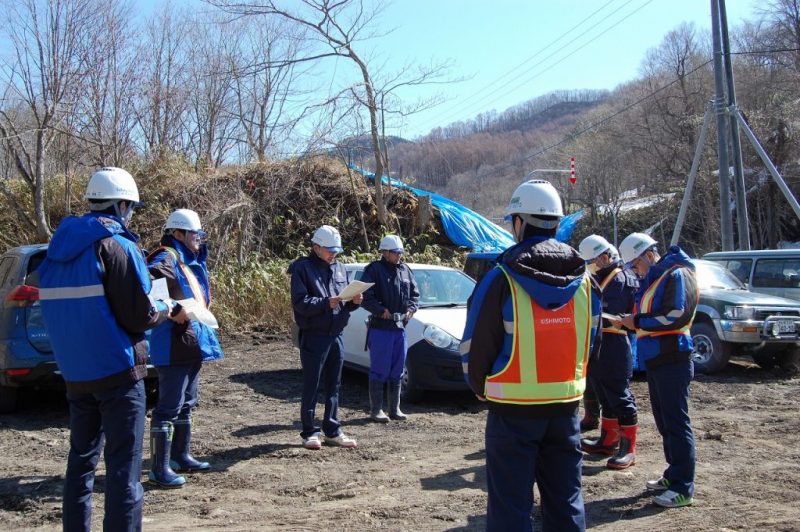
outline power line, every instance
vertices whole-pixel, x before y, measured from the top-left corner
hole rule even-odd
[[[463,104],[475,98],[487,89],[489,89],[506,78],[516,73],[522,67],[560,41],[571,36],[571,32],[583,25],[583,24],[616,0],[609,0],[609,1],[570,28],[565,31],[557,38],[552,41],[522,62],[506,72],[466,98],[457,102],[456,105],[452,106],[423,123],[428,124],[441,121],[440,117],[453,115],[452,111],[460,108],[464,109]],[[633,0],[628,0],[626,4]],[[591,26],[590,29],[596,26]]]
[[[539,156],[555,148],[573,140],[583,134],[608,122],[614,118],[626,112],[678,82],[682,79],[677,78],[669,83],[649,93],[638,100],[607,116],[566,137],[559,141],[543,148],[538,151],[482,174],[477,175],[474,179],[483,178],[499,172],[521,163]],[[712,60],[708,60],[685,74],[685,76],[691,75],[700,69],[712,62]]]
[[[570,52],[560,57],[553,63],[530,76],[510,90],[505,90],[514,79],[510,80],[490,93],[479,101],[478,105],[484,104],[492,97],[501,91],[512,92],[517,90],[534,79],[556,66],[562,61],[578,52],[629,18],[652,2],[652,0],[647,1],[617,21]],[[517,80],[534,69],[568,48],[572,43],[557,49],[515,77]],[[629,5],[633,0],[629,0],[586,30],[578,37],[587,35],[589,31],[594,29]],[[442,116],[446,117],[445,122],[463,113],[463,110],[478,107],[473,104],[452,113],[437,115],[424,122],[423,126],[428,125]],[[557,41],[553,42],[532,56],[529,60],[538,55]],[[600,8],[587,17],[584,21],[596,14]],[[569,31],[564,35],[569,35]],[[605,4],[603,8],[609,5]]]

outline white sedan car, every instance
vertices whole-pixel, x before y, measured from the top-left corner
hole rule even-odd
[[[468,389],[463,377],[459,347],[466,320],[466,303],[475,285],[474,280],[459,270],[442,266],[418,264],[409,264],[417,283],[420,294],[419,309],[406,326],[408,349],[405,372],[403,378],[403,395],[405,400],[414,401],[421,399],[424,390],[463,390]],[[369,371],[370,362],[369,353],[365,346],[367,330],[366,323],[368,312],[362,307],[351,314],[347,327],[343,330],[344,358],[346,366],[365,372]],[[350,280],[360,279],[366,264],[345,264]]]

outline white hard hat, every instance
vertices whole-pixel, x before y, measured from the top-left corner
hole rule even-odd
[[[622,259],[626,264],[641,256],[645,252],[657,244],[657,241],[645,233],[637,233],[639,232],[628,235],[621,243],[619,249]]]
[[[590,261],[596,258],[603,253],[608,252],[613,256],[616,256],[616,249],[603,237],[593,233],[582,240],[579,245],[579,252],[582,258],[586,261]]]
[[[195,211],[187,209],[177,209],[169,215],[164,226],[164,230],[171,229],[177,229],[202,233],[202,226],[199,216]]]
[[[511,215],[516,214],[528,214],[536,216],[544,216],[563,217],[563,210],[560,196],[555,188],[550,182],[542,180],[530,180],[518,186],[512,196],[507,209],[507,214]]]
[[[343,250],[341,243],[341,237],[339,231],[334,227],[327,225],[323,225],[315,231],[312,237],[312,242],[327,249],[332,252],[341,253]]]
[[[89,181],[84,198],[88,200],[125,200],[139,203],[139,198],[138,188],[132,176],[126,171],[122,169],[114,167],[103,167],[92,175]]]
[[[394,252],[403,253],[404,251],[403,243],[400,237],[396,235],[386,235],[382,240],[379,246],[379,250],[393,251]]]

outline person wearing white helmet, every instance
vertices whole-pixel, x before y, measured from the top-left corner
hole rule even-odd
[[[621,258],[635,271],[641,280],[632,314],[624,316],[616,325],[637,331],[637,355],[646,368],[651,405],[657,428],[662,437],[664,452],[668,465],[659,479],[647,481],[647,490],[662,492],[653,501],[658,505],[669,508],[692,505],[693,501],[696,451],[689,413],[689,386],[694,374],[691,356],[693,345],[690,331],[699,299],[699,291],[694,266],[689,257],[677,246],[672,246],[664,257],[659,256],[656,240],[642,233],[631,233],[620,245]]]
[[[589,438],[581,440],[581,448],[585,453],[611,456],[606,465],[611,469],[625,469],[635,464],[635,449],[638,424],[636,404],[629,385],[632,374],[632,347],[630,331],[613,325],[604,317],[602,327],[603,339],[598,356],[589,361],[589,383],[595,390],[602,408],[601,432],[599,438]],[[632,310],[639,283],[635,275],[624,267],[613,245],[600,235],[588,235],[579,245],[579,250],[602,293],[603,313],[615,315],[629,314]]]
[[[357,309],[363,297],[360,293],[350,301],[344,302],[339,295],[348,283],[347,273],[344,266],[336,260],[337,255],[343,251],[340,233],[335,227],[324,225],[316,230],[311,238],[312,248],[308,256],[297,259],[289,267],[288,272],[291,276],[291,296],[294,318],[299,330],[299,342],[303,379],[303,386],[301,402],[301,436],[305,449],[319,450],[323,444],[348,448],[357,447],[356,440],[344,434],[338,416],[339,392],[343,363],[341,335],[352,311]],[[324,392],[325,404],[321,427],[315,421],[317,395],[321,386]]]
[[[517,244],[497,257],[497,266],[485,274],[476,286],[468,304],[467,320],[460,349],[466,380],[479,399],[488,403],[486,429],[486,464],[488,495],[486,528],[490,531],[532,530],[534,482],[541,493],[543,524],[545,530],[575,531],[585,529],[585,515],[581,486],[581,454],[578,409],[586,384],[587,363],[591,351],[598,348],[600,294],[577,250],[556,240],[555,236],[563,211],[559,194],[548,181],[532,180],[520,185],[512,196],[507,210]]]
[[[200,371],[203,363],[220,359],[224,356],[215,331],[208,325],[194,319],[183,323],[163,324],[153,330],[150,336],[151,361],[159,370],[159,397],[151,417],[151,469],[148,476],[151,482],[166,488],[181,487],[186,479],[174,472],[209,471],[210,463],[196,460],[191,453],[192,429],[192,412],[198,400]],[[159,248],[148,257],[148,267],[153,279],[164,279],[171,298],[178,300],[192,299],[204,308],[209,308],[212,300],[206,261],[208,253],[207,245],[202,240],[205,236],[199,216],[194,210],[177,209],[167,217]]]
[[[363,305],[370,313],[367,339],[370,356],[369,391],[371,420],[384,423],[393,420],[406,420],[407,416],[400,409],[401,381],[407,350],[406,325],[418,308],[419,292],[412,270],[401,259],[404,253],[403,241],[396,235],[386,235],[379,244],[381,259],[366,265],[361,281],[375,284],[364,293]],[[388,416],[383,410],[383,390],[388,380]]]
[[[186,320],[186,313],[170,299],[158,300],[151,299],[151,280],[135,234],[126,227],[139,200],[138,188],[132,176],[121,168],[105,167],[91,175],[85,196],[90,203],[90,212],[80,217],[66,217],[59,225],[48,247],[47,256],[39,270],[41,309],[59,369],[65,381],[70,411],[70,447],[64,484],[62,521],[64,530],[90,530],[92,507],[91,494],[97,465],[105,442],[104,458],[106,467],[104,528],[108,530],[141,530],[143,491],[140,482],[145,413],[145,394],[143,379],[147,374],[148,346],[144,332],[170,318],[178,323]]]

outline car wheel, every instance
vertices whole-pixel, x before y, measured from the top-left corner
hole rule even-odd
[[[403,402],[415,403],[420,401],[423,397],[424,393],[416,384],[413,375],[413,370],[408,367],[408,365],[404,365],[403,374],[401,378],[402,387],[401,388],[401,398]]]
[[[731,349],[730,345],[725,343],[720,340],[712,324],[705,322],[700,322],[693,325],[691,329],[691,333],[694,345],[694,350],[692,354],[694,365],[696,370],[702,373],[709,374],[719,371],[727,365],[731,355]]]
[[[0,386],[0,413],[9,413],[15,410],[17,405],[18,393],[19,388],[8,386]]]

